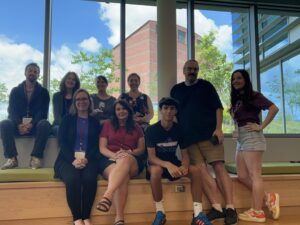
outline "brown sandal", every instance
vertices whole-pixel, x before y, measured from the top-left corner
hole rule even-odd
[[[96,208],[100,211],[104,212],[108,212],[112,204],[112,202],[109,198],[105,197],[103,197],[97,205]]]
[[[124,220],[119,220],[115,222],[114,225],[124,225]]]

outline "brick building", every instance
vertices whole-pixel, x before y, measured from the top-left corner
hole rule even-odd
[[[157,35],[156,30],[157,22],[155,21],[149,20],[126,38],[126,78],[129,73],[136,72],[141,76],[141,83],[140,90],[150,96],[153,102],[157,102]],[[182,72],[183,65],[187,58],[187,32],[186,28],[177,25],[177,82],[181,82],[184,78]],[[113,49],[113,54],[117,64],[119,64],[120,60],[120,46],[118,43]],[[196,41],[200,41],[200,36],[196,34]],[[120,71],[116,71],[117,77],[120,73]],[[125,88],[128,90],[128,87]]]

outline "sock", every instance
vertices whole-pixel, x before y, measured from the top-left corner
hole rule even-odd
[[[229,208],[234,210],[234,205],[232,204],[226,204],[226,209],[228,209]]]
[[[163,200],[162,200],[158,202],[155,202],[156,212],[160,211],[164,213],[165,213],[165,212],[163,204]]]
[[[198,202],[193,202],[194,216],[195,217],[197,217],[200,212],[202,212],[202,203]]]
[[[221,204],[217,203],[213,204],[212,203],[212,207],[220,212],[223,212]]]

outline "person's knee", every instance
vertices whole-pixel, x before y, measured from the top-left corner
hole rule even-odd
[[[195,165],[195,166],[199,172],[200,172],[201,176],[207,176],[209,173],[207,166],[205,163],[199,163]]]
[[[249,177],[253,182],[254,183],[262,181],[261,175],[260,172],[255,171],[251,171],[249,174]]]
[[[197,176],[201,177],[201,168],[197,166],[191,165],[189,167],[189,175],[195,177],[193,176]]]
[[[226,173],[227,173],[226,168],[225,170],[224,162],[220,161],[215,161],[217,162],[214,162],[211,164],[216,174],[216,175],[220,175]]]
[[[245,183],[249,181],[250,178],[247,174],[243,173],[238,173],[237,176],[238,174],[238,179],[241,183]]]
[[[14,125],[12,121],[7,119],[8,120],[5,120],[1,121],[0,126],[1,130],[4,130],[11,129],[15,126]]]
[[[44,130],[50,132],[51,128],[51,126],[49,122],[50,121],[48,121],[45,119],[41,120],[37,123],[37,129],[40,130]]]
[[[156,179],[154,180],[161,179],[162,174],[163,170],[160,166],[158,166],[154,165],[156,166],[151,166],[150,169],[150,174],[151,180]]]
[[[121,170],[128,171],[128,173],[129,173],[134,161],[128,157],[123,157],[125,158],[118,159],[116,165],[116,167],[120,169]]]

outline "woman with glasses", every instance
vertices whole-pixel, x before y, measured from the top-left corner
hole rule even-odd
[[[73,216],[74,225],[91,225],[90,216],[91,210],[97,190],[97,182],[99,151],[99,140],[100,126],[98,122],[95,118],[90,116],[92,109],[92,102],[87,91],[83,89],[78,89],[74,94],[71,107],[71,113],[63,118],[58,134],[58,140],[60,148],[60,151],[54,166],[55,173],[55,177],[60,179],[65,183],[66,189],[66,195],[68,204]]]
[[[279,195],[276,193],[264,193],[263,180],[261,176],[262,158],[264,151],[266,151],[266,142],[263,133],[263,129],[266,128],[273,119],[279,110],[276,105],[265,97],[260,93],[253,90],[249,75],[247,71],[243,69],[240,69],[233,72],[231,78],[231,106],[230,111],[236,125],[236,128],[233,135],[237,140],[236,155],[236,160],[237,172],[239,181],[247,187],[252,193],[252,207],[248,210],[238,215],[239,219],[244,221],[261,222],[265,222],[266,219],[264,211],[262,209],[264,200],[271,212],[274,219],[279,219]],[[268,113],[263,121],[260,120],[260,115],[262,110],[268,110]]]
[[[130,73],[127,79],[128,84],[130,88],[130,92],[124,93],[118,98],[127,101],[132,108],[134,113],[134,119],[143,129],[144,131],[149,125],[150,121],[153,117],[154,115],[153,110],[153,106],[150,97],[143,93],[139,91],[139,87],[141,82],[140,76],[136,73]]]
[[[58,92],[54,93],[52,102],[53,104],[53,110],[54,120],[52,130],[53,134],[57,135],[58,129],[63,117],[68,114],[69,114],[73,96],[74,92],[80,88],[80,81],[78,75],[74,72],[67,72],[61,81],[59,86],[60,90]]]
[[[124,212],[128,191],[128,185],[130,178],[131,178],[139,174],[143,169],[143,164],[140,157],[144,151],[145,145],[143,130],[137,125],[133,119],[133,114],[132,110],[127,102],[123,100],[119,100],[115,102],[113,115],[111,121],[106,121],[103,126],[100,137],[100,151],[102,155],[100,162],[100,171],[103,171],[102,176],[108,180],[108,186],[102,198],[97,205],[97,209],[103,212],[108,212],[113,201],[116,210],[115,225],[124,225]]]
[[[92,115],[99,121],[101,125],[107,120],[110,119],[113,113],[113,107],[114,103],[116,100],[116,98],[112,96],[107,93],[108,81],[106,77],[101,75],[98,75],[96,79],[96,86],[98,90],[98,94],[92,94],[91,97],[92,98],[94,107]]]

